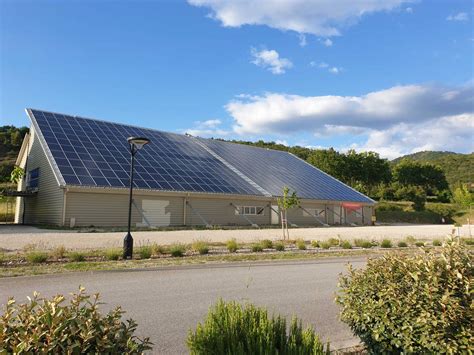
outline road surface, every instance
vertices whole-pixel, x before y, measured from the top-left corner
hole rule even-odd
[[[125,232],[100,232],[88,233],[71,230],[67,231],[39,229],[31,226],[11,225],[0,225],[0,250],[20,250],[26,245],[36,244],[41,247],[50,248],[62,245],[69,249],[92,249],[118,247],[122,246]],[[345,227],[334,227],[304,228],[290,229],[290,235],[292,239],[302,238],[306,240],[326,240],[330,238],[339,238],[352,241],[357,238],[380,240],[387,238],[394,240],[404,239],[408,236],[412,236],[418,239],[432,240],[434,238],[442,239],[452,231],[452,225],[412,225],[405,225]],[[135,245],[140,245],[154,243],[162,244],[183,243],[191,243],[195,240],[202,239],[214,242],[222,242],[234,237],[241,242],[252,242],[257,240],[270,239],[274,240],[281,239],[281,229],[247,229],[225,230],[188,230],[166,231],[141,231],[133,232]],[[469,226],[465,225],[459,229],[460,235],[469,236]]]
[[[26,296],[31,295],[35,290],[46,296],[51,296],[59,293],[66,294],[76,290],[80,284],[85,286],[88,293],[101,292],[104,310],[120,304],[127,312],[125,316],[135,319],[139,325],[138,331],[140,336],[149,336],[155,345],[152,353],[169,354],[187,353],[185,342],[188,330],[204,319],[209,307],[220,297],[226,300],[250,301],[259,305],[266,306],[269,310],[289,317],[294,314],[301,318],[304,324],[312,324],[324,340],[330,340],[333,348],[340,348],[352,346],[358,343],[347,326],[338,320],[338,307],[334,301],[338,275],[345,270],[345,266],[349,260],[355,267],[364,267],[365,258],[335,258],[324,260],[312,261],[278,262],[254,264],[230,264],[202,266],[162,268],[153,270],[96,272],[8,278],[0,279],[0,303],[4,306],[9,296],[14,296],[18,302],[26,302]]]

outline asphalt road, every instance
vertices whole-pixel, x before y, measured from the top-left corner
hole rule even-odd
[[[46,297],[60,293],[67,294],[76,290],[79,285],[84,285],[89,293],[101,292],[104,310],[119,304],[127,311],[126,316],[135,319],[139,325],[139,336],[149,336],[155,344],[153,353],[176,354],[187,353],[185,341],[189,329],[194,328],[199,321],[203,320],[209,307],[220,297],[226,300],[250,301],[256,304],[265,306],[272,312],[280,313],[289,317],[294,314],[301,318],[304,324],[312,324],[324,340],[330,340],[333,348],[349,347],[358,343],[347,326],[338,320],[338,306],[333,302],[339,273],[343,272],[348,261],[357,267],[364,267],[365,258],[337,258],[325,260],[296,262],[278,262],[255,264],[224,264],[220,265],[164,268],[152,270],[96,272],[9,278],[0,279],[0,304],[5,304],[9,296],[13,296],[21,303],[36,290]]]

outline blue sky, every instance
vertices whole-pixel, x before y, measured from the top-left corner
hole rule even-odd
[[[420,150],[450,150],[467,153],[473,150],[474,119],[473,106],[473,6],[471,1],[403,1],[399,0],[357,1],[302,0],[249,2],[241,0],[135,1],[0,0],[0,124],[29,125],[24,108],[29,107],[132,124],[174,132],[190,132],[195,135],[252,140],[263,139],[315,147],[334,147],[341,149],[374,150],[389,158]]]

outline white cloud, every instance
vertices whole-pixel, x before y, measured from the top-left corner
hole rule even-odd
[[[187,0],[190,5],[210,8],[211,12],[209,16],[219,21],[226,27],[239,27],[243,25],[264,25],[281,30],[287,30],[327,37],[339,35],[341,28],[357,23],[363,16],[382,11],[390,11],[397,8],[403,3],[411,2],[411,0],[366,0],[362,1],[346,0],[265,0],[261,1],[249,0]]]
[[[448,16],[447,19],[449,21],[457,21],[464,22],[469,20],[469,17],[467,13],[465,12],[459,12],[459,13]]]
[[[289,144],[287,140],[276,140],[275,142],[276,144],[280,144],[285,146],[289,146]]]
[[[264,50],[258,51],[254,48],[251,49],[251,54],[253,57],[252,63],[256,65],[261,67],[266,68],[274,74],[281,74],[285,73],[287,69],[291,68],[293,65],[291,61],[285,58],[281,58],[278,52],[274,50]]]
[[[342,68],[335,67],[331,67],[328,71],[333,74],[339,74],[341,72]]]
[[[300,33],[299,36],[299,44],[301,47],[305,47],[307,44],[307,42],[305,34]]]
[[[343,71],[343,68],[341,67],[331,66],[327,63],[325,62],[321,62],[319,63],[315,61],[312,61],[308,64],[312,67],[318,67],[316,68],[327,70],[329,73],[334,74],[338,74]]]
[[[230,134],[231,132],[227,130],[220,128],[222,121],[218,119],[212,119],[204,121],[194,121],[194,127],[189,129],[183,130],[179,130],[183,133],[187,133],[193,136],[206,137],[217,137],[226,136]]]
[[[331,47],[333,45],[333,41],[331,39],[327,38],[324,40],[320,40],[320,41],[323,45],[327,47]]]
[[[413,13],[413,8],[409,7],[408,7],[404,10],[408,13]]]

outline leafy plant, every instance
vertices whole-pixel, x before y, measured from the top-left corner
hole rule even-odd
[[[373,246],[372,242],[368,240],[360,239],[355,239],[354,241],[354,245],[357,247],[366,248],[364,249],[372,248]]]
[[[177,243],[173,244],[172,244],[169,249],[171,256],[176,257],[181,257],[185,255],[186,249],[185,245]]]
[[[342,242],[340,246],[344,249],[352,249],[352,246],[350,242],[346,240],[342,241]]]
[[[236,239],[231,239],[226,242],[226,246],[229,252],[234,253],[237,251],[239,247],[237,243]]]
[[[26,260],[30,263],[37,264],[46,262],[48,258],[48,254],[46,252],[33,250],[33,251],[28,252],[26,255]]]
[[[235,302],[226,303],[220,299],[210,310],[204,323],[199,323],[194,331],[190,330],[187,340],[187,344],[191,354],[197,355],[214,354],[329,354],[329,344],[326,348],[310,326],[304,330],[301,323],[295,316],[291,322],[288,332],[285,318],[278,316],[269,317],[268,313],[265,309],[256,307],[251,304],[241,305]]]
[[[289,232],[287,220],[287,211],[295,207],[299,206],[300,202],[294,190],[290,195],[290,190],[286,185],[283,189],[283,193],[282,197],[277,198],[277,202],[280,210],[280,218],[282,227],[283,235],[283,240],[289,239]]]
[[[421,241],[417,241],[416,243],[415,241],[415,245],[418,247],[422,247],[426,244],[425,243]]]
[[[116,354],[120,353],[137,354],[153,348],[149,338],[139,339],[134,334],[138,325],[131,319],[123,323],[122,318],[124,313],[119,306],[104,316],[98,312],[99,295],[90,296],[86,294],[84,288],[80,288],[78,294],[72,294],[69,304],[65,305],[65,297],[59,294],[51,299],[40,298],[36,291],[30,301],[24,304],[17,304],[13,298],[9,299],[0,320],[0,352],[20,354],[26,353],[53,354],[66,353],[70,354],[103,353]]]
[[[397,245],[399,246],[397,247],[404,248],[408,247],[408,244],[407,243],[403,241],[399,241]]]
[[[312,241],[311,242],[311,246],[315,248],[316,248],[320,247],[319,242],[320,241],[314,240]]]
[[[147,259],[151,258],[152,254],[152,247],[148,245],[141,245],[143,246],[139,247],[138,252],[141,260],[142,259]]]
[[[254,252],[263,252],[263,246],[259,243],[255,243],[251,245],[251,251]]]
[[[320,243],[320,247],[324,249],[329,249],[331,246],[332,245],[328,242],[325,241]]]
[[[440,240],[436,239],[435,238],[432,242],[432,245],[435,246],[441,246],[442,244],[442,242]]]
[[[208,242],[200,240],[196,241],[194,241],[192,245],[192,250],[197,252],[201,255],[208,254],[209,252],[209,246]]]
[[[107,260],[114,261],[119,260],[122,254],[121,250],[116,248],[112,248],[105,251],[104,255]]]
[[[261,244],[264,249],[269,249],[273,248],[273,243],[272,241],[268,239],[265,239],[261,241]]]
[[[152,251],[152,254],[155,255],[166,254],[167,251],[165,247],[156,243],[153,243],[151,247]]]
[[[420,252],[413,255],[400,255],[387,254],[380,258],[369,259],[366,269],[356,269],[349,267],[348,273],[340,278],[340,290],[336,300],[342,307],[341,318],[365,344],[371,354],[418,353],[448,353],[453,354],[470,353],[474,339],[472,328],[474,321],[474,313],[472,309],[472,300],[473,256],[469,249],[457,241],[451,241],[435,252]]]
[[[300,250],[305,250],[307,249],[305,241],[302,239],[298,239],[296,242],[296,247]]]
[[[387,239],[383,239],[385,240],[382,240],[381,245],[380,243],[381,248],[392,248],[392,244],[391,240]]]
[[[69,257],[71,261],[76,262],[81,262],[85,261],[85,255],[81,252],[76,252],[78,251],[69,253]]]
[[[282,242],[276,242],[274,245],[275,249],[278,251],[284,251],[285,249],[285,244]]]

